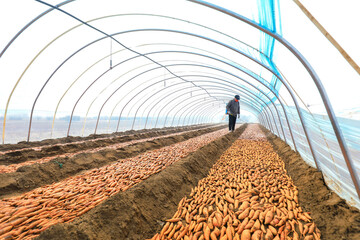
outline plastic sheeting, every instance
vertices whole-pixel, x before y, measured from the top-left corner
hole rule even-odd
[[[77,135],[84,136],[95,133],[108,133],[130,129],[155,128],[226,121],[224,114],[225,105],[236,93],[241,96],[242,121],[259,121],[299,152],[307,163],[315,167],[315,158],[329,186],[353,205],[360,208],[360,202],[339,144],[319,91],[309,73],[291,51],[274,38],[231,16],[191,1],[140,1],[90,0],[44,1],[60,8],[63,12],[54,9],[40,1],[28,1],[14,0],[1,2],[0,24],[2,32],[0,36],[0,128],[2,143],[14,143],[27,140],[31,141]],[[355,175],[359,177],[360,98],[358,92],[360,88],[360,77],[336,49],[303,13],[294,2],[285,0],[229,1],[211,0],[210,2],[242,16],[285,39],[301,53],[318,75],[330,100],[346,144]],[[356,10],[360,8],[357,0],[350,0],[340,5],[325,1],[305,1],[301,1],[359,65],[360,59],[360,38],[351,31],[360,20]],[[296,100],[303,119],[298,115],[294,100]],[[309,141],[313,147],[314,157],[309,146]],[[304,131],[304,126],[308,133],[308,138]]]
[[[360,202],[356,192],[347,167],[344,160],[336,138],[333,132],[327,116],[318,114],[310,114],[307,110],[301,109],[305,117],[307,126],[310,130],[310,140],[314,145],[316,158],[318,162],[318,165],[324,176],[327,185],[338,194],[348,201],[353,206],[360,208]],[[360,144],[358,140],[360,132],[360,121],[341,118],[338,118],[350,150],[351,158],[355,160],[360,158]],[[299,121],[292,121],[291,124],[296,130],[294,133],[298,150],[304,160],[313,167],[316,168],[315,162],[310,152],[309,147],[302,130]],[[360,172],[360,165],[358,161],[355,161],[356,173]],[[296,110],[293,108],[287,108],[290,114],[297,115]],[[294,149],[293,143],[288,141],[288,144]],[[287,130],[286,135],[288,139],[289,134]],[[281,121],[285,121],[284,117]]]

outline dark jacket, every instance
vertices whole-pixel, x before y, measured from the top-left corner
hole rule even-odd
[[[240,114],[240,108],[239,101],[237,102],[236,103],[235,99],[233,99],[229,101],[226,107],[227,111],[227,113],[235,116],[238,114]]]

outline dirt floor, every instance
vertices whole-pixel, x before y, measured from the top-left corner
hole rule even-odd
[[[35,142],[24,142],[17,144],[8,144],[0,145],[0,165],[7,165],[25,162],[41,158],[53,156],[66,153],[73,153],[82,150],[91,149],[108,146],[113,144],[140,139],[161,136],[181,132],[207,128],[213,125],[203,125],[201,126],[193,126],[178,128],[151,129],[147,130],[129,131],[110,134],[94,135],[87,137],[72,137],[56,139],[51,139]]]
[[[292,150],[284,141],[263,129],[263,131],[267,133],[267,138],[272,144],[274,148],[285,163],[288,173],[292,178],[299,191],[299,201],[304,210],[310,212],[317,226],[320,230],[322,235],[322,239],[327,240],[360,240],[360,211],[355,208],[350,206],[334,192],[327,187],[321,173],[314,168],[307,165],[297,153]]]
[[[188,132],[178,135],[156,139],[151,141],[137,143],[121,148],[114,150],[104,150],[94,153],[82,153],[71,158],[57,158],[49,162],[41,164],[36,164],[20,167],[17,171],[12,173],[0,174],[0,198],[12,196],[20,193],[25,192],[40,186],[57,182],[67,177],[75,175],[85,170],[101,167],[117,160],[134,156],[146,151],[163,147],[223,128],[225,127],[223,125],[210,128],[201,128],[196,131]],[[121,141],[137,139],[142,137],[146,138],[158,133],[156,132],[146,134],[136,135],[129,137],[123,137]],[[76,147],[79,151],[83,144]],[[59,149],[58,153],[62,153],[64,151]]]
[[[50,139],[46,139],[39,141],[32,141],[30,142],[22,141],[16,144],[4,144],[0,145],[0,152],[5,151],[21,149],[35,147],[58,144],[64,144],[75,143],[81,141],[98,140],[114,138],[123,136],[127,136],[137,134],[143,134],[157,132],[157,133],[166,132],[170,133],[171,132],[185,131],[194,129],[198,129],[211,126],[212,125],[214,126],[218,124],[206,124],[202,125],[193,125],[181,127],[176,127],[156,128],[150,129],[134,130],[130,130],[122,132],[118,132],[110,134],[92,134],[88,136],[84,137],[78,136],[71,136],[62,138]]]
[[[160,231],[166,220],[172,217],[181,198],[190,193],[191,188],[197,185],[198,181],[206,176],[209,170],[221,155],[241,134],[247,126],[243,125],[235,131],[205,146],[181,160],[125,191],[118,193],[80,217],[70,223],[54,225],[42,233],[37,239],[143,239],[152,237],[155,233]],[[344,200],[326,186],[320,172],[306,164],[296,152],[292,151],[290,147],[279,138],[263,129],[267,136],[268,141],[273,145],[274,149],[286,164],[286,169],[299,190],[299,201],[304,211],[311,212],[311,215],[322,234],[321,239],[330,240],[340,239],[345,240],[360,240],[360,212],[355,208],[348,206]],[[47,164],[35,164],[38,166],[27,166],[20,169],[15,174],[21,173],[24,178],[9,177],[12,174],[0,174],[0,194],[12,194],[26,191],[40,185],[59,181],[67,176],[76,174],[86,169],[105,165],[118,159],[136,155],[145,151],[188,139],[206,133],[204,129],[193,135],[167,137],[149,142],[139,143],[117,151],[109,151],[96,153],[90,158],[86,154],[68,160],[61,169],[53,162]],[[65,166],[71,161],[79,167],[73,171],[71,167]],[[6,175],[10,178],[1,179],[1,175]],[[2,182],[9,180],[7,187]]]
[[[237,129],[234,133],[230,133],[219,139],[209,144],[192,154],[168,167],[159,173],[152,176],[124,192],[118,193],[73,222],[65,224],[57,224],[41,234],[37,239],[136,239],[142,239],[151,237],[155,232],[160,230],[166,219],[170,218],[177,208],[177,204],[183,196],[190,193],[191,188],[195,186],[199,180],[206,176],[209,170],[222,153],[236,140],[246,127],[246,124]]]

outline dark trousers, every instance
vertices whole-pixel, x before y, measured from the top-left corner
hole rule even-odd
[[[235,130],[236,116],[230,115],[229,113],[229,130],[235,131],[233,130]]]

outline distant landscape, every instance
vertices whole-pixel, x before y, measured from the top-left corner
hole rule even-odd
[[[50,117],[34,117],[32,123],[30,141],[36,141],[45,139],[66,137],[67,131],[68,131],[70,116],[60,118],[56,119],[52,133],[52,123],[53,119]],[[5,136],[5,143],[16,143],[27,140],[29,125],[29,116],[7,116]],[[69,135],[72,136],[87,136],[94,133],[97,120],[97,117],[87,118],[84,129],[84,118],[78,116],[74,116],[72,122]],[[115,132],[118,124],[118,118],[112,118],[109,125],[109,117],[102,117],[99,121],[97,132],[98,134]],[[132,128],[133,118],[127,118],[125,117],[121,119],[118,132],[129,130]],[[137,118],[133,128],[134,130],[143,129],[145,125],[146,118]],[[148,118],[147,128],[151,128],[155,127],[156,118]],[[157,129],[164,127],[164,122],[165,118],[159,118],[157,125]],[[3,116],[0,119],[0,134],[2,134],[3,128]],[[172,118],[168,118],[166,124],[168,128],[172,122]],[[175,118],[174,124],[175,126],[179,120]],[[180,124],[182,124],[182,118]],[[2,136],[1,138],[1,144],[2,142]]]

